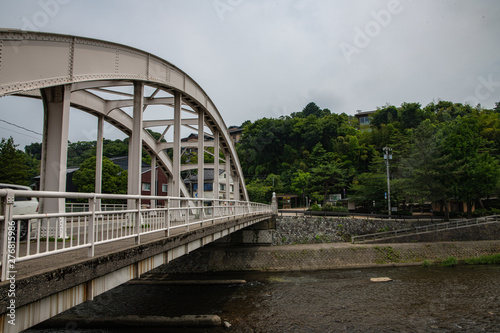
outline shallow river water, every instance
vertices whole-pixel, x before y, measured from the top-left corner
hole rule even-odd
[[[66,312],[72,314],[88,316],[158,315],[169,317],[198,314],[215,314],[231,324],[231,328],[173,329],[82,329],[70,324],[64,329],[32,329],[28,332],[210,332],[403,332],[500,332],[500,266],[462,266],[458,267],[416,267],[286,272],[242,272],[207,275],[168,276],[172,279],[244,279],[248,282],[243,285],[194,286],[164,285],[124,285]],[[390,277],[394,281],[382,283],[369,282],[371,277]]]

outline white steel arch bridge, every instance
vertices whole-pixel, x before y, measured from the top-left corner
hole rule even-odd
[[[152,54],[120,44],[67,35],[0,29],[0,97],[15,96],[42,99],[44,115],[40,191],[0,189],[0,241],[1,245],[0,314],[0,332],[18,332],[159,266],[240,229],[273,218],[271,206],[249,202],[242,172],[233,142],[221,116],[211,99],[193,79],[176,66]],[[66,193],[67,156],[70,108],[75,108],[97,116],[95,193]],[[129,136],[127,195],[101,193],[104,122],[111,124]],[[151,156],[151,170],[159,169],[168,177],[168,196],[158,196],[155,186],[151,186],[151,195],[141,195],[141,162],[143,149]],[[214,193],[210,196],[198,185],[197,198],[191,198],[181,176],[181,171],[197,169],[198,184],[212,181]],[[17,198],[38,197],[40,204],[37,214],[16,215],[14,207]],[[181,156],[186,149],[196,149],[200,157],[207,153],[214,156],[214,163],[205,163],[204,158],[198,158],[197,164],[181,164]],[[66,199],[88,200],[88,206],[80,212],[67,212]],[[118,211],[106,211],[99,202],[104,199],[120,200],[128,203]],[[220,177],[215,171],[213,179],[204,179],[206,169],[225,171],[226,177]],[[181,141],[183,130],[197,135],[197,140],[190,142]],[[15,271],[15,298],[8,296],[13,284],[8,282]],[[27,241],[21,241],[22,224],[27,223]],[[159,132],[162,136],[156,140],[147,129]],[[13,311],[17,315],[18,325],[11,325]],[[151,207],[144,208],[141,204],[144,199],[151,201]],[[156,183],[156,172],[151,172],[151,185]],[[155,202],[164,202],[164,207],[156,207]]]
[[[229,178],[234,182],[234,200],[249,200],[242,172],[236,152],[227,128],[220,114],[212,101],[202,88],[188,75],[176,66],[152,54],[124,45],[92,39],[66,35],[10,30],[0,30],[0,97],[12,95],[38,98],[43,100],[44,110],[43,144],[41,178],[41,190],[65,191],[66,157],[70,107],[93,114],[98,118],[96,192],[99,192],[100,184],[99,160],[102,155],[103,121],[109,122],[130,137],[128,194],[140,194],[141,153],[143,148],[152,158],[152,166],[158,165],[171,181],[168,194],[175,197],[190,196],[180,176],[181,170],[198,169],[198,183],[204,184],[204,169],[225,170],[227,175],[224,197],[230,198]],[[198,164],[181,165],[181,150],[192,147],[203,153],[209,147],[214,147],[209,153],[215,156],[224,155],[223,159],[215,158],[213,164],[205,164],[203,158],[198,159]],[[194,131],[201,140],[181,144],[182,128]],[[162,133],[161,138],[156,141],[146,129],[153,129]],[[214,191],[219,192],[219,173],[214,172]],[[60,210],[56,203],[47,203],[43,210]],[[204,197],[203,186],[198,186],[198,197]],[[166,149],[173,149],[172,157],[167,156]],[[163,111],[158,111],[158,106],[163,106]]]

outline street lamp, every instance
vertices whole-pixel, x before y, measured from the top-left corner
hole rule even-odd
[[[387,170],[387,186],[388,190],[387,191],[388,207],[388,211],[389,219],[391,216],[391,208],[390,189],[390,184],[389,165],[389,160],[392,159],[392,148],[390,148],[386,146],[386,147],[383,148],[384,154],[384,159],[386,160]]]

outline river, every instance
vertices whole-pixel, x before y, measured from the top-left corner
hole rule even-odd
[[[191,275],[170,275],[167,279],[245,279],[248,283],[240,285],[169,285],[129,284],[118,287],[86,303],[69,310],[66,314],[85,316],[89,318],[97,316],[151,315],[174,317],[183,315],[204,314],[217,315],[232,325],[229,329],[223,327],[192,329],[84,329],[70,322],[62,329],[31,329],[25,332],[86,332],[90,333],[143,332],[313,332],[500,332],[500,266],[416,267],[409,267],[287,272],[239,272],[219,274]],[[394,281],[374,283],[369,280],[373,277],[389,277]]]

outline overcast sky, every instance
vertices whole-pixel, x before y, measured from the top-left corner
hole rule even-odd
[[[421,0],[342,1],[338,0],[280,0],[276,1],[244,0],[143,0],[139,1],[85,0],[0,0],[0,27],[68,34],[94,38],[125,44],[154,54],[174,64],[190,75],[206,91],[218,108],[228,126],[265,117],[277,117],[300,111],[311,101],[336,113],[356,114],[356,110],[373,110],[388,103],[398,106],[403,102],[419,102],[424,106],[433,101],[446,100],[492,108],[500,99],[500,0]],[[41,102],[12,97],[0,98],[0,137],[13,136],[20,149],[31,142],[41,141],[41,136],[4,122],[10,122],[38,133],[43,132]],[[92,116],[72,115],[72,127],[86,128],[87,132],[96,127]],[[80,131],[70,129],[70,141],[86,140]]]

